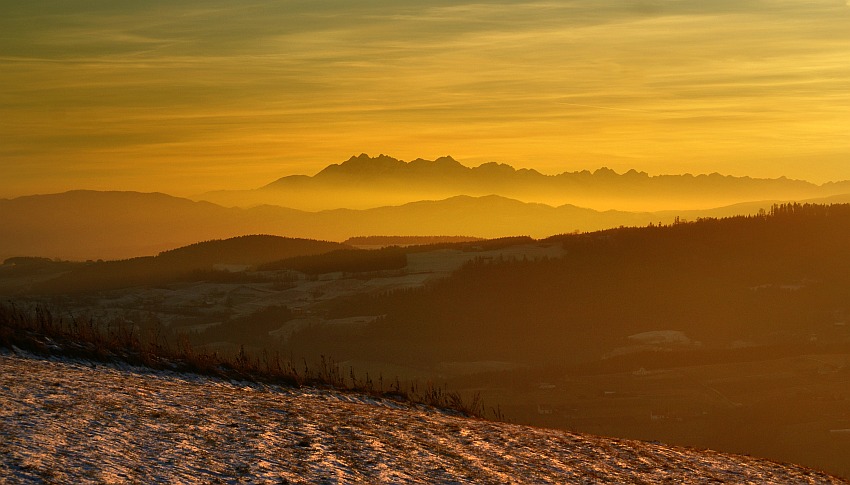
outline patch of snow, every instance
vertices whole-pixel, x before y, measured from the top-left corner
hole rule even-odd
[[[0,475],[5,483],[87,483],[455,483],[459,484],[520,483],[846,483],[821,472],[749,457],[464,418],[423,406],[318,389],[294,389],[119,365],[105,365],[60,358],[44,359],[0,350]]]
[[[684,332],[673,330],[658,330],[652,331],[644,332],[628,336],[629,340],[640,343],[644,345],[687,345],[691,344],[691,340],[686,336]]]

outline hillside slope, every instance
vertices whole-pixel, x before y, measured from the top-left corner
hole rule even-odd
[[[311,256],[348,248],[349,246],[333,242],[265,235],[248,235],[221,240],[205,241],[162,252],[156,256],[139,257],[125,260],[111,261],[71,265],[69,271],[35,286],[36,291],[54,294],[73,293],[169,283],[177,280],[199,278],[192,272],[227,271],[228,267],[239,272],[247,267],[300,256]]]
[[[555,207],[542,204],[530,204],[498,196],[457,196],[442,200],[424,200],[401,205],[362,210],[341,209],[307,212],[276,206],[260,206],[247,209],[231,208],[153,193],[73,191],[67,193],[21,197],[10,200],[0,199],[0,261],[9,257],[36,256],[74,260],[101,259],[123,259],[150,255],[201,241],[253,234],[270,234],[289,237],[341,241],[350,237],[399,234],[470,236],[493,238],[525,234],[538,238],[577,230],[588,231],[620,226],[642,226],[652,222],[672,223],[676,216],[689,217],[739,214],[738,209],[731,211],[648,213],[613,211],[600,212],[569,205]]]
[[[50,361],[0,352],[0,475],[9,483],[208,483],[212,482],[291,483],[573,483],[846,483],[839,479],[804,468],[754,458],[462,418],[429,409],[326,391],[282,389],[198,377],[67,361]]]
[[[495,195],[473,196],[455,196],[440,200],[422,200],[395,206],[385,206],[364,210],[338,209],[309,212],[276,206],[261,206],[244,209],[222,206],[154,193],[73,191],[65,193],[22,197],[10,200],[0,199],[0,261],[10,257],[35,256],[73,260],[102,259],[124,259],[155,254],[174,248],[202,241],[254,234],[271,234],[285,237],[337,241],[359,236],[392,235],[505,237],[523,235],[539,238],[576,231],[592,231],[623,226],[645,226],[650,223],[672,224],[677,218],[691,220],[703,217],[721,217],[758,213],[760,209],[768,209],[777,201],[769,200],[703,210],[683,210],[656,212],[599,211],[571,205],[552,206],[538,203],[528,203]],[[847,198],[834,197],[823,201],[840,202]]]

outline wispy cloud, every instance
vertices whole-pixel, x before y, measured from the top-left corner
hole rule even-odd
[[[20,186],[39,183],[7,168],[17,163],[51,168],[58,184],[73,185],[79,164],[108,167],[121,159],[144,186],[143,172],[160,174],[159,184],[175,166],[205,174],[198,185],[259,184],[285,167],[302,173],[360,151],[388,152],[406,158],[449,153],[472,160],[526,161],[567,171],[594,164],[665,171],[691,164],[690,171],[737,171],[770,176],[772,160],[798,156],[810,165],[792,176],[816,178],[850,178],[850,172],[825,161],[821,173],[815,157],[819,151],[850,154],[845,132],[850,124],[850,28],[850,11],[842,0],[787,1],[775,0],[511,1],[479,3],[391,1],[349,2],[227,2],[219,0],[182,2],[62,2],[16,3],[0,20],[0,156],[9,161],[0,176],[18,178]]]

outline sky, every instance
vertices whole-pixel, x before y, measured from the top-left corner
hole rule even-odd
[[[0,1],[0,197],[78,189],[158,191],[187,196],[208,190],[254,188],[288,174],[309,174],[360,153],[386,154],[405,160],[451,155],[469,167],[493,160],[552,174],[606,166],[621,172],[633,168],[651,173],[717,173],[763,177],[785,176],[819,182],[850,178],[850,0],[586,0],[485,2],[400,0],[351,1],[97,0]]]

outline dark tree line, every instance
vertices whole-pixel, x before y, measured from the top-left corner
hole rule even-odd
[[[303,349],[318,344],[333,346],[338,358],[361,357],[377,354],[404,359],[405,355],[439,360],[510,360],[572,362],[597,358],[614,348],[628,345],[627,335],[656,330],[680,330],[706,348],[726,348],[735,340],[770,345],[807,342],[813,334],[835,339],[834,315],[850,304],[850,206],[824,206],[789,204],[776,206],[764,214],[642,228],[621,228],[587,234],[555,236],[545,242],[562,244],[567,254],[562,259],[538,261],[475,260],[448,278],[423,289],[346,299],[331,310],[334,316],[386,315],[363,330],[346,330],[344,336],[332,328],[308,328],[294,338]]]

